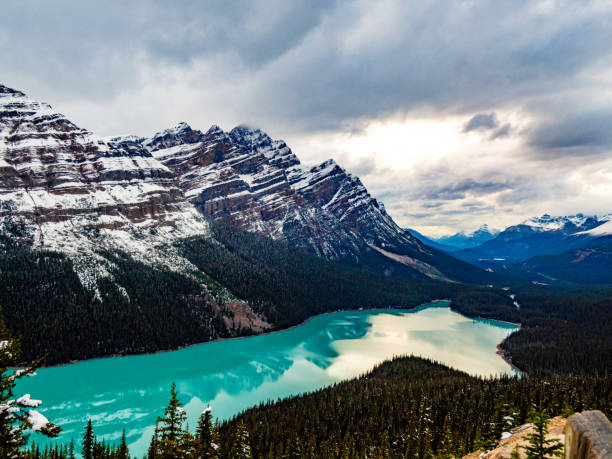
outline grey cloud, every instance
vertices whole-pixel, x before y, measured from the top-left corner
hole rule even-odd
[[[463,199],[468,195],[487,195],[511,189],[511,185],[505,182],[487,181],[479,181],[472,179],[466,179],[456,183],[430,189],[426,191],[426,196],[428,199],[449,200],[454,200]]]
[[[612,148],[612,110],[608,109],[577,114],[560,119],[553,120],[542,124],[534,129],[529,134],[529,143],[540,151],[542,156],[553,157],[568,154],[586,155],[598,153],[606,149]]]
[[[219,100],[226,102],[234,123],[248,121],[303,130],[336,129],[351,121],[416,110],[425,105],[441,110],[467,114],[529,99],[535,95],[549,97],[575,86],[586,68],[602,62],[611,55],[612,29],[608,27],[611,11],[599,11],[589,4],[561,3],[553,15],[534,12],[533,1],[472,2],[451,7],[445,2],[406,3],[390,1],[373,10],[369,1],[344,2],[226,1],[168,3],[159,1],[63,1],[51,3],[40,1],[7,3],[0,18],[0,70],[11,85],[50,95],[46,97],[102,101],[152,82],[164,87],[181,80],[196,89],[217,88]],[[133,126],[130,131],[149,132],[153,126]],[[209,100],[201,100],[201,108],[214,113]],[[160,112],[165,101],[159,100]]]
[[[376,172],[377,168],[376,162],[374,158],[364,158],[357,161],[352,161],[350,160],[343,164],[351,173],[360,177],[366,176]]]
[[[44,1],[10,2],[4,5],[0,21],[0,67],[4,78],[13,74],[12,85],[48,86],[46,93],[70,98],[105,99],[132,88],[137,88],[153,76],[151,70],[167,69],[170,76],[189,71],[198,60],[206,60],[206,74],[214,79],[245,76],[264,66],[296,45],[319,23],[323,14],[335,5],[334,1],[315,0],[306,4],[290,4],[281,0],[261,1],[238,0],[230,2],[218,0],[203,2],[188,0],[178,5],[166,2],[138,0],[127,2],[112,0],[106,2],[61,0],[52,4]],[[32,73],[44,76],[44,81],[36,81],[29,77]]]
[[[511,130],[511,124],[507,123],[497,129],[490,135],[489,140],[494,140],[500,138],[506,137],[510,134]]]
[[[499,126],[499,122],[495,113],[491,113],[487,114],[483,113],[480,113],[475,115],[468,121],[464,127],[463,132],[469,132],[475,130],[489,130],[495,128]]]

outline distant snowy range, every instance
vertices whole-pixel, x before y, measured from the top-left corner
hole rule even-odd
[[[424,243],[489,271],[516,275],[536,283],[593,284],[607,284],[612,282],[612,213],[600,217],[580,214],[568,216],[553,216],[546,214],[539,217],[534,217],[500,231],[492,230],[486,225],[471,233],[460,233],[438,238],[428,237],[410,229],[405,230]]]

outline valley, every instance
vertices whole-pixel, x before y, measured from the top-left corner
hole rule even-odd
[[[276,0],[168,1],[3,1],[0,15],[0,459],[555,459],[612,459],[612,46],[612,2],[540,0],[519,2],[367,0],[290,2]]]
[[[203,132],[183,123],[149,136],[100,137],[77,126],[49,106],[7,86],[0,86],[0,307],[8,328],[0,343],[10,343],[18,335],[21,351],[4,353],[11,365],[43,365],[36,377],[18,381],[17,391],[36,394],[46,400],[38,415],[54,419],[63,430],[57,442],[35,434],[35,445],[64,448],[64,453],[45,452],[42,457],[67,457],[65,446],[72,440],[79,449],[82,430],[89,418],[105,445],[120,443],[133,454],[144,455],[154,438],[155,420],[174,382],[184,405],[181,412],[192,426],[209,403],[221,422],[217,432],[221,457],[234,457],[235,442],[245,430],[255,436],[250,444],[260,457],[307,449],[315,437],[324,444],[329,458],[342,448],[352,452],[387,448],[385,438],[402,449],[419,448],[418,457],[443,451],[470,451],[476,447],[492,447],[501,425],[484,421],[502,412],[491,399],[473,409],[474,432],[455,419],[454,408],[443,408],[430,431],[415,427],[433,406],[415,407],[423,389],[433,401],[448,387],[423,381],[424,374],[438,374],[444,381],[477,388],[470,398],[498,391],[526,421],[524,404],[536,397],[557,413],[595,406],[607,410],[612,350],[612,328],[609,279],[609,217],[543,217],[497,232],[484,227],[470,235],[458,234],[439,243],[400,228],[360,180],[332,160],[306,168],[282,140],[273,140],[261,130],[240,125],[226,133],[216,125]],[[371,422],[377,413],[368,411],[358,429],[344,439],[324,438],[320,428],[336,429],[343,420],[319,419],[306,435],[305,427],[275,410],[308,399],[308,409],[321,405],[320,394],[337,394],[348,417],[356,405],[344,386],[359,394],[368,386],[368,375],[394,386],[395,369],[420,381],[399,383],[410,419],[397,420],[387,404],[389,393],[369,401],[395,423],[390,429],[372,429]],[[256,417],[270,412],[293,433],[288,441],[263,428]],[[576,382],[578,377],[596,387],[583,398],[567,391]],[[523,383],[530,395],[519,400],[501,386],[517,389]],[[541,384],[550,384],[565,403],[541,394]],[[409,441],[399,426],[411,425],[420,436]],[[444,297],[444,307],[418,307]]]

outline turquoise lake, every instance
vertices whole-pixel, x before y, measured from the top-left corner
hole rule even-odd
[[[17,394],[30,393],[33,398],[44,400],[39,411],[64,429],[57,441],[68,442],[72,437],[78,445],[88,418],[92,418],[96,435],[110,441],[118,441],[125,427],[131,453],[141,456],[146,452],[156,418],[161,415],[168,400],[171,383],[176,382],[179,397],[187,412],[190,426],[195,427],[197,418],[203,409],[210,404],[214,417],[226,419],[260,402],[314,390],[364,373],[375,365],[396,355],[412,354],[430,358],[474,375],[495,375],[513,373],[512,369],[496,352],[496,345],[515,329],[514,325],[501,322],[469,319],[450,310],[447,303],[441,302],[414,310],[356,311],[340,312],[314,317],[306,323],[289,330],[259,336],[201,344],[176,351],[144,355],[98,359],[39,370],[36,376],[21,381],[17,389]],[[45,443],[40,435],[32,435],[33,440]]]

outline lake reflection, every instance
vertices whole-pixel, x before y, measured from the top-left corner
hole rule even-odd
[[[410,312],[401,310],[340,312],[316,317],[305,324],[287,331],[260,336],[203,344],[172,352],[135,356],[100,359],[40,370],[37,376],[24,380],[18,387],[19,393],[29,393],[45,402],[40,411],[64,428],[59,440],[66,441],[73,437],[78,444],[88,417],[92,418],[97,436],[113,441],[119,438],[124,427],[132,454],[140,456],[146,451],[156,418],[161,415],[168,400],[171,382],[176,382],[181,401],[185,404],[190,426],[194,427],[200,412],[210,403],[215,416],[226,419],[247,408],[263,401],[314,390],[344,379],[360,375],[382,361],[397,355],[412,354],[430,358],[476,375],[511,373],[511,369],[496,353],[496,345],[516,327],[510,324],[469,319],[451,311],[446,303],[437,303],[435,307]],[[42,437],[36,436],[35,440],[44,443]]]

